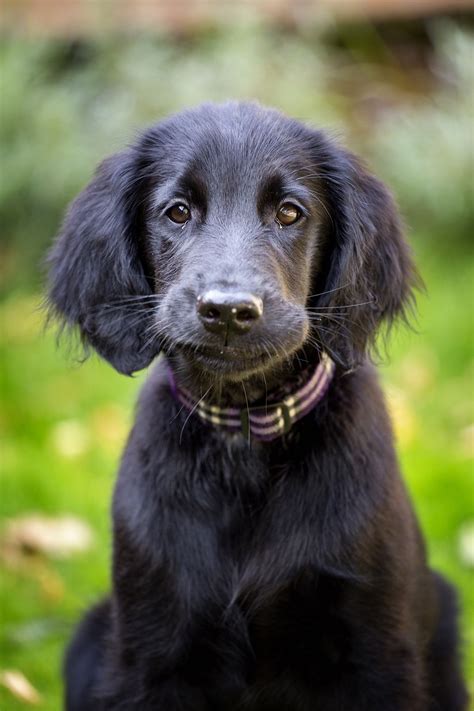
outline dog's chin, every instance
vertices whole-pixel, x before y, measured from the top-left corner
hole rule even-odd
[[[221,380],[238,381],[263,372],[270,370],[283,361],[291,354],[284,351],[277,355],[265,350],[250,349],[246,350],[242,348],[226,347],[218,348],[207,346],[198,346],[191,344],[180,344],[173,348],[174,353],[179,355],[194,371],[198,370],[207,375],[217,377]]]

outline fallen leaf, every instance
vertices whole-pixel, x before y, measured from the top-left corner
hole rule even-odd
[[[73,554],[85,551],[91,547],[93,536],[90,527],[83,521],[73,516],[47,517],[36,514],[32,514],[8,520],[2,538],[2,547],[7,553],[7,557],[15,556],[15,553],[39,553],[56,558],[66,558]]]
[[[41,702],[41,697],[38,691],[35,689],[22,672],[13,669],[11,670],[6,669],[0,671],[0,684],[7,688],[13,696],[29,704],[36,705]]]

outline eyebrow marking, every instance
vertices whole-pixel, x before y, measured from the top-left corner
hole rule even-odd
[[[178,190],[184,194],[189,195],[191,200],[203,207],[207,205],[208,193],[206,184],[193,168],[191,168],[178,178],[177,185]]]
[[[285,198],[289,201],[292,199],[301,203],[301,207],[309,211],[313,198],[312,192],[299,182],[297,182],[293,179],[286,179],[280,174],[277,173],[266,177],[262,182],[258,192],[257,203],[258,210],[261,212],[270,204],[274,205]]]
[[[170,179],[159,185],[154,194],[150,204],[151,212],[164,209],[173,199],[182,200],[196,205],[202,208],[207,208],[207,190],[203,181],[192,171],[189,170],[173,179]]]
[[[257,196],[257,207],[259,212],[262,212],[267,205],[278,202],[282,195],[283,191],[283,180],[281,175],[277,173],[269,176],[266,176],[259,186]]]

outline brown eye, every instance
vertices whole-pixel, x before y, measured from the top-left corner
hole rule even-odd
[[[300,210],[293,204],[288,202],[281,205],[277,213],[276,218],[279,224],[283,226],[288,226],[293,224],[298,221],[301,215]]]
[[[183,204],[176,204],[169,208],[166,212],[167,217],[172,221],[179,224],[183,224],[187,222],[190,218],[190,210]]]

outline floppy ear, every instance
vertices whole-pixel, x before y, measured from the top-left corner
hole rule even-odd
[[[131,150],[116,155],[104,161],[99,167],[92,181],[70,206],[59,235],[48,256],[50,284],[49,297],[50,313],[60,318],[63,326],[78,326],[83,343],[91,346],[120,372],[127,374],[146,367],[158,352],[158,347],[147,331],[152,319],[152,305],[146,297],[152,293],[139,254],[139,226],[138,213],[140,202],[143,198],[138,160]]]
[[[315,326],[319,340],[328,353],[349,368],[362,361],[368,348],[372,346],[379,326],[384,323],[389,326],[398,315],[407,322],[407,313],[414,305],[413,289],[422,285],[414,266],[408,246],[404,240],[400,218],[392,196],[384,185],[369,173],[356,157],[317,134],[318,171],[325,194],[325,201],[329,217],[325,229],[326,259],[324,280],[319,277],[314,291],[322,294],[313,298],[312,306],[322,307],[318,313],[321,318]]]

